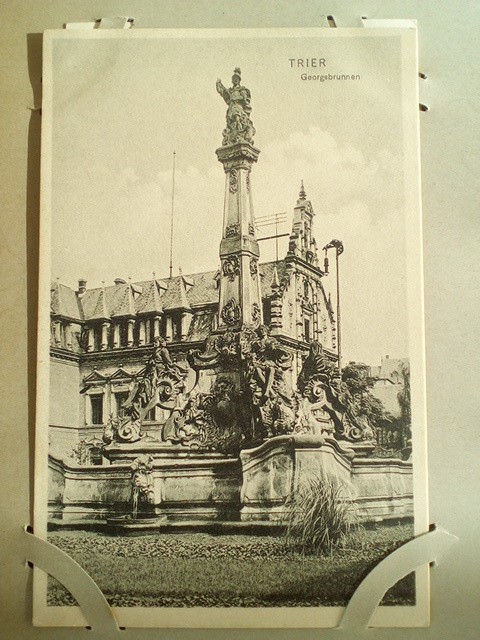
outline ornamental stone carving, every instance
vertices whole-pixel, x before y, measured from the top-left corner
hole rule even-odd
[[[165,441],[197,449],[203,449],[233,455],[238,455],[239,449],[246,436],[243,425],[248,425],[248,419],[242,418],[243,404],[241,400],[241,394],[231,379],[225,376],[219,376],[213,383],[209,393],[201,393],[194,390],[186,397],[184,402],[173,411],[165,426],[164,437]]]
[[[249,265],[252,278],[255,279],[258,273],[258,261],[257,259],[252,257],[250,260],[250,265]]]
[[[238,256],[233,255],[226,258],[223,262],[222,268],[223,274],[226,277],[232,282],[234,281],[235,277],[240,274],[240,262]]]
[[[375,434],[363,407],[361,395],[353,393],[349,387],[342,379],[339,369],[326,356],[321,345],[317,340],[310,344],[310,351],[303,365],[297,381],[297,386],[301,397],[307,400],[309,404],[308,410],[315,409],[329,415],[333,429],[326,427],[326,431],[334,431],[337,438],[353,442],[375,442]]]
[[[239,223],[232,223],[226,227],[225,235],[227,238],[230,237],[234,237],[240,235],[240,227]]]
[[[241,338],[241,349],[244,366],[244,372],[255,429],[256,437],[264,438],[293,432],[295,423],[295,397],[287,383],[286,372],[292,367],[292,354],[288,351],[276,340],[269,336],[268,330],[265,326],[261,325],[255,329],[244,329]]]
[[[238,143],[244,143],[253,144],[253,140],[255,132],[250,116],[252,108],[250,103],[251,99],[250,91],[245,87],[241,86],[241,70],[237,67],[234,71],[232,78],[232,86],[228,89],[223,85],[220,79],[217,80],[216,85],[217,92],[220,94],[228,106],[226,114],[226,126],[223,132],[223,138],[222,145],[226,146]]]
[[[154,484],[152,472],[153,468],[153,459],[151,455],[147,454],[143,454],[134,460],[131,466],[132,476],[131,475],[132,497],[132,518],[145,517],[154,517]]]
[[[136,419],[132,416],[121,419],[111,414],[105,428],[102,438],[104,443],[107,445],[113,442],[133,443],[139,441],[142,437],[141,428],[142,426],[140,420]]]
[[[237,173],[236,169],[231,169],[229,175],[229,192],[233,194],[237,192],[238,188],[238,182]]]
[[[221,317],[224,323],[231,326],[236,324],[240,321],[241,315],[241,310],[237,301],[232,297],[224,306],[221,312]]]
[[[175,406],[177,396],[181,393],[185,392],[188,369],[173,362],[164,339],[156,336],[153,351],[140,377],[132,388],[128,397],[122,406],[124,417],[120,418],[111,415],[103,435],[103,441],[107,444],[114,442],[136,442],[142,438],[142,424],[149,411],[157,406],[170,411]]]
[[[258,324],[260,322],[261,318],[261,312],[260,307],[257,303],[253,303],[252,308],[252,320],[254,324]]]

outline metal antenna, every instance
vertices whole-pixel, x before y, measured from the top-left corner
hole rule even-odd
[[[258,241],[268,240],[271,239],[275,239],[276,253],[276,263],[279,259],[279,252],[278,239],[281,237],[289,236],[289,233],[285,233],[279,234],[279,224],[284,224],[287,219],[287,214],[284,212],[275,214],[262,216],[255,219],[255,225],[257,229],[274,225],[275,227],[275,235],[267,236],[262,238],[258,238]]]
[[[171,217],[170,240],[170,253],[169,274],[170,280],[173,276],[173,250],[174,228],[174,213],[175,181],[175,165],[176,153],[177,152],[173,151],[173,157],[172,180],[172,185],[171,208]]]

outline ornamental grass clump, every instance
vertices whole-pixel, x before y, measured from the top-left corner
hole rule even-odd
[[[357,520],[351,506],[352,498],[347,485],[335,476],[322,472],[313,476],[291,495],[286,504],[285,523],[286,542],[290,546],[304,554],[318,554],[332,552],[333,548],[339,545],[352,530],[357,527]]]

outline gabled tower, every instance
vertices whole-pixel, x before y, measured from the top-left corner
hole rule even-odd
[[[294,216],[292,229],[287,256],[287,261],[289,256],[294,256],[317,268],[319,267],[317,245],[312,233],[312,228],[314,213],[311,203],[307,198],[302,179],[297,204],[294,209]]]
[[[220,245],[221,268],[220,273],[219,328],[240,327],[246,324],[254,325],[262,322],[262,311],[260,279],[258,271],[259,247],[255,235],[254,217],[250,178],[251,168],[258,158],[260,151],[253,146],[254,127],[250,119],[251,107],[249,90],[240,85],[240,69],[236,68],[232,78],[232,87],[228,90],[218,79],[217,90],[224,99],[228,106],[222,146],[216,152],[218,159],[223,165],[226,177],[225,182],[225,190],[222,239]]]

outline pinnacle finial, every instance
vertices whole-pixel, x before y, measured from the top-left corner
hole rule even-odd
[[[301,180],[301,186],[299,194],[299,199],[301,200],[305,200],[306,198],[306,194],[304,186],[303,180]]]
[[[276,265],[275,265],[273,270],[271,286],[272,289],[278,289],[280,285],[279,282],[278,273]]]

